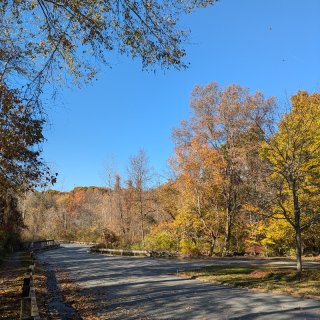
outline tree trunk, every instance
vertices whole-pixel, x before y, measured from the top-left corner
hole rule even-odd
[[[141,227],[141,237],[143,247],[144,245],[144,240],[145,236],[144,229],[144,215],[142,201],[142,197],[140,194],[140,211]]]
[[[144,240],[145,236],[144,231],[144,218],[145,217],[141,216],[141,237],[143,247],[144,245]]]
[[[216,237],[214,233],[212,231],[211,233],[211,238],[210,247],[209,256],[212,257],[213,255],[216,241]]]
[[[228,207],[226,211],[226,221],[225,236],[225,240],[223,252],[223,255],[227,254],[230,249],[231,230],[231,211],[229,207]]]
[[[296,253],[297,269],[297,273],[300,274],[301,274],[302,270],[302,256],[301,239],[301,234],[300,225],[298,228],[296,225],[296,231],[295,229],[296,235]]]
[[[302,271],[302,251],[301,236],[300,217],[301,213],[300,212],[299,201],[295,182],[293,182],[292,189],[294,203],[294,207],[295,227],[295,232],[296,252],[296,259],[297,267],[296,265],[298,275],[301,275]]]
[[[65,230],[67,230],[67,212],[63,211],[63,225]]]

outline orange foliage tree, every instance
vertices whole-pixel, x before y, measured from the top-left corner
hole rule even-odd
[[[271,115],[274,104],[274,98],[266,99],[260,92],[250,95],[248,89],[235,85],[228,86],[224,89],[218,87],[217,83],[213,82],[202,87],[197,85],[192,94],[191,105],[192,117],[188,120],[182,121],[180,127],[174,130],[176,168],[190,205],[187,210],[196,213],[207,233],[212,236],[210,253],[212,253],[216,234],[221,228],[221,214],[223,214],[224,226],[223,225],[224,239],[223,252],[227,253],[230,249],[233,226],[237,216],[253,191],[255,184],[251,184],[254,176],[258,174],[260,164],[258,154],[259,147],[266,130],[272,121]]]

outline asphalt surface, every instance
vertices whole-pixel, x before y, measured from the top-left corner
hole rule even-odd
[[[95,306],[92,310],[92,315],[105,319],[226,319],[320,319],[320,300],[303,299],[290,296],[254,292],[238,288],[200,282],[195,279],[176,277],[177,270],[192,269],[208,265],[217,264],[250,265],[266,263],[264,259],[228,258],[223,259],[189,260],[163,259],[128,257],[113,257],[86,252],[88,247],[73,245],[64,245],[59,249],[40,253],[38,259],[47,262],[52,269],[67,271],[72,279],[95,301]],[[292,261],[275,259],[267,262],[269,264],[293,265]],[[309,267],[319,267],[319,263],[310,263]]]

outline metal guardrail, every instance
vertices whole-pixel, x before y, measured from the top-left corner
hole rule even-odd
[[[90,250],[91,252],[98,253],[115,256],[140,256],[158,258],[171,258],[175,257],[175,255],[169,252],[165,251],[156,251],[138,250],[122,249],[118,249],[100,248],[92,247]]]
[[[95,252],[100,253],[112,255],[129,256],[146,256],[150,257],[151,255],[149,251],[141,250],[132,250],[120,249],[116,249],[94,248],[94,247],[90,249],[91,252]]]
[[[21,307],[20,312],[20,319],[23,320],[40,320],[39,310],[37,305],[35,292],[35,288],[33,284],[33,276],[35,264],[29,266],[28,271],[25,275],[24,277],[22,289]]]
[[[41,241],[33,241],[25,242],[21,243],[21,249],[23,250],[30,251],[30,254],[33,261],[33,264],[28,267],[28,270],[24,277],[23,281],[20,314],[20,320],[40,320],[40,317],[36,299],[35,288],[33,282],[33,277],[35,265],[34,262],[34,252],[51,249],[55,248],[61,245],[53,240],[43,240]]]
[[[60,245],[54,240],[42,240],[40,241],[29,241],[21,243],[21,249],[24,250],[34,251],[44,249],[50,247],[50,248]]]
[[[60,244],[66,243],[67,244],[75,244],[86,245],[91,246],[98,245],[98,243],[94,242],[88,242],[78,241],[62,240],[56,240],[54,241]]]
[[[99,253],[114,256],[142,256],[146,257],[163,258],[173,258],[177,256],[177,253],[174,253],[166,251],[156,251],[142,250],[120,249],[102,248],[98,246],[101,244],[94,242],[83,242],[79,241],[61,240],[55,240],[57,243],[62,244],[64,243],[69,244],[77,244],[81,245],[92,246],[89,250],[89,251],[95,253]]]

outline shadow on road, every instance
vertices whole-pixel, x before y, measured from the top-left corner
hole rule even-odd
[[[93,315],[101,316],[101,319],[291,319],[320,319],[320,301],[298,299],[290,296],[251,292],[243,289],[211,284],[202,283],[196,280],[175,277],[176,270],[197,268],[222,262],[222,259],[198,260],[185,261],[181,260],[128,257],[110,257],[86,252],[87,248],[71,245],[60,249],[39,255],[40,259],[62,270],[66,270],[83,290],[83,294],[90,294],[90,298],[95,300],[95,306],[91,311]],[[262,260],[239,259],[233,260],[229,258],[222,263],[244,265],[261,264]],[[289,262],[276,260],[277,264],[284,264]]]

